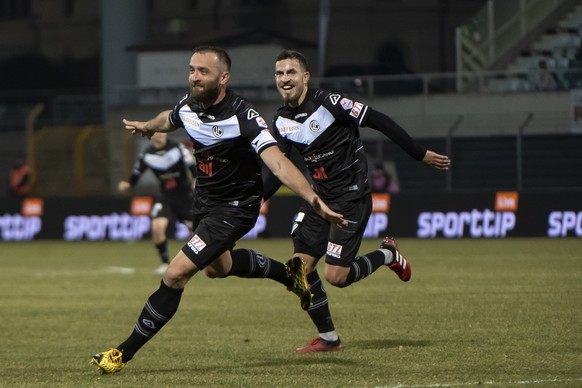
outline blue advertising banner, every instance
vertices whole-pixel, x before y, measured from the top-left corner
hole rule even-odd
[[[529,192],[499,191],[464,193],[374,194],[374,207],[365,232],[365,238],[380,238],[386,235],[401,237],[432,238],[497,238],[520,237],[582,237],[582,191],[549,191]],[[149,214],[152,204],[151,197],[115,198],[33,198],[17,199],[7,198],[0,201],[0,241],[24,241],[36,239],[82,240],[136,240],[150,238],[150,223]],[[255,227],[244,238],[288,237],[302,200],[294,196],[275,196],[263,206]],[[168,232],[171,238],[186,240],[190,233],[183,224],[172,222]]]

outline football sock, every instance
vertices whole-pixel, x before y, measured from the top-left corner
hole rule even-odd
[[[169,259],[168,250],[167,239],[163,242],[158,244],[154,244],[159,254],[160,258],[163,263],[169,263]]]
[[[131,360],[136,352],[156,334],[174,315],[178,308],[183,289],[176,289],[166,286],[162,280],[160,288],[151,295],[145,305],[130,336],[122,343],[117,347],[123,354],[123,362],[127,362]]]
[[[235,276],[245,278],[269,278],[279,282],[285,285],[286,280],[284,264],[261,254],[253,250],[247,249],[236,249],[231,252],[232,260],[232,266],[231,270],[227,276]]]
[[[336,332],[332,330],[332,332],[323,333],[319,333],[319,337],[334,346],[338,346],[341,342]]]
[[[346,287],[353,283],[365,278],[371,274],[375,271],[380,267],[384,265],[386,259],[384,253],[379,250],[377,250],[363,256],[359,256],[355,257],[351,265],[345,284],[340,287]]]
[[[384,264],[386,265],[390,265],[394,260],[395,251],[393,251],[394,249],[393,247],[389,247],[385,249],[379,249],[379,251],[383,253],[385,256],[385,260]]]
[[[310,285],[310,290],[313,296],[311,307],[308,309],[308,313],[311,319],[317,328],[320,335],[325,334],[327,338],[322,338],[329,341],[337,340],[337,335],[334,330],[334,326],[329,309],[327,294],[316,269],[307,275],[307,280]]]

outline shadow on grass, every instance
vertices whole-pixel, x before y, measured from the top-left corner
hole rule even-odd
[[[346,349],[352,348],[355,349],[360,349],[364,350],[377,349],[398,348],[399,346],[408,347],[424,347],[432,345],[432,341],[422,340],[393,339],[389,340],[385,339],[380,340],[374,339],[367,340],[356,340],[350,341],[345,343]]]

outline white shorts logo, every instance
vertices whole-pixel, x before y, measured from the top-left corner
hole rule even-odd
[[[194,235],[191,239],[187,244],[192,251],[197,254],[203,249],[206,247],[206,243],[197,235]]]
[[[343,247],[343,246],[329,242],[328,241],[327,251],[327,255],[336,258],[341,258],[341,254]]]

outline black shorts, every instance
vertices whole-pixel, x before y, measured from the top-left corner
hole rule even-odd
[[[250,208],[243,208],[227,206],[205,206],[195,201],[194,209],[193,232],[192,238],[182,247],[182,252],[195,264],[198,269],[202,270],[224,252],[232,249],[237,241],[250,231],[255,225],[259,212],[259,206],[254,206]]]
[[[149,217],[153,219],[161,217],[171,219],[175,219],[183,223],[187,220],[190,224],[193,219],[193,196],[185,196],[181,198],[168,198],[166,197],[156,198]]]
[[[348,267],[356,256],[362,241],[365,229],[372,210],[372,196],[368,194],[360,199],[348,202],[327,203],[331,209],[343,215],[348,222],[347,228],[339,229],[320,217],[307,203],[302,206],[293,224],[292,235],[294,243],[294,249],[296,253],[304,253],[319,259],[326,253],[326,263],[339,266]]]

